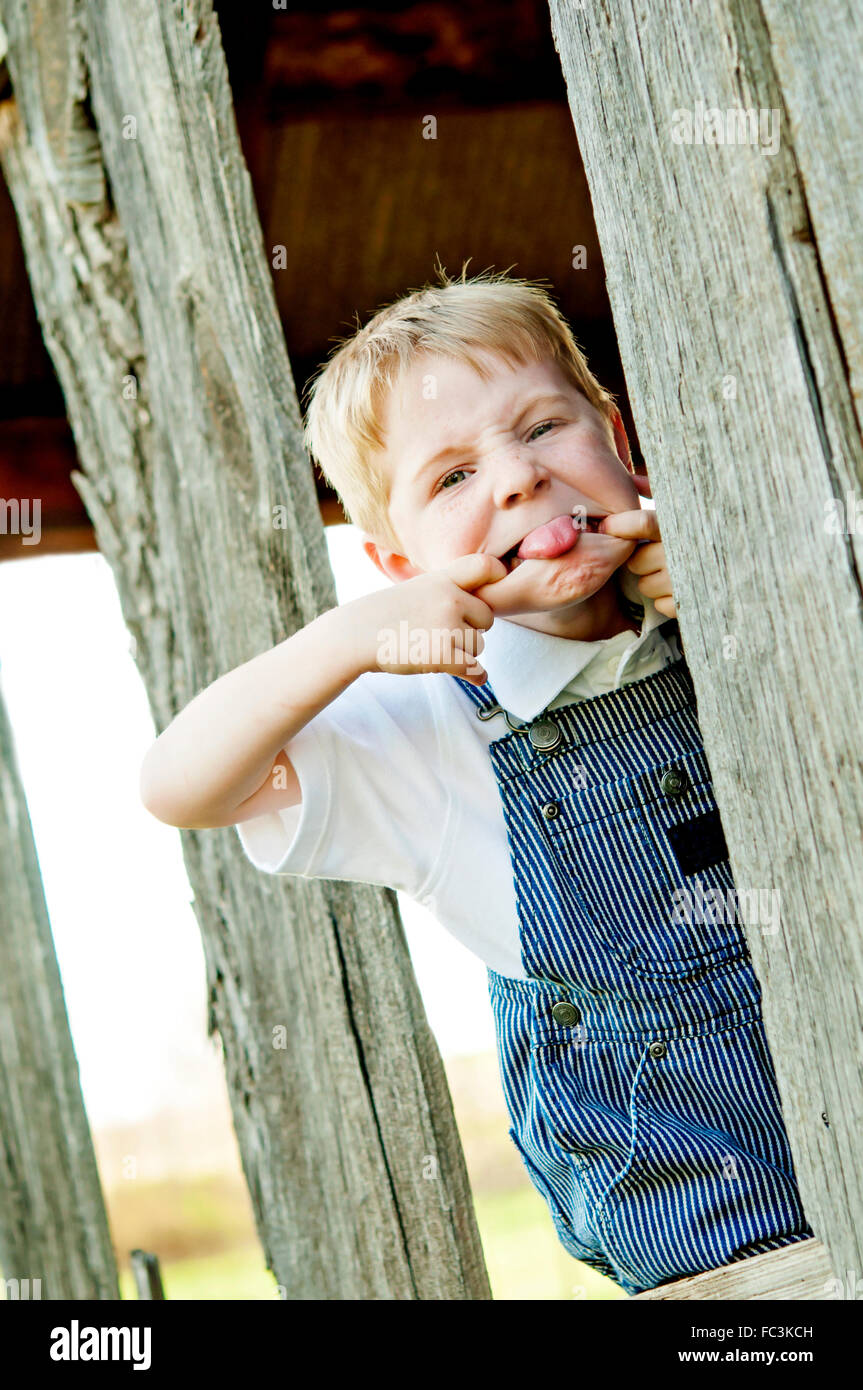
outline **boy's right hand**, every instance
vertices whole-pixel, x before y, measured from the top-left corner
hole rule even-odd
[[[457,675],[479,686],[487,680],[487,674],[475,658],[485,643],[481,633],[492,626],[494,615],[491,608],[471,592],[475,588],[501,580],[508,572],[503,562],[490,554],[476,553],[460,557],[439,570],[426,572],[347,604],[341,611],[350,612],[351,640],[360,644],[363,669],[400,674],[439,672]]]

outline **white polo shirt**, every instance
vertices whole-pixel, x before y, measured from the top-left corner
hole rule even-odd
[[[364,673],[284,745],[302,789],[302,803],[237,824],[240,841],[249,860],[264,872],[364,882],[403,891],[430,911],[456,938],[496,972],[519,979],[527,978],[521,958],[516,898],[502,803],[488,752],[488,744],[508,732],[502,714],[481,722],[469,698],[446,673],[411,674]],[[623,592],[646,610],[639,635],[629,630],[593,643],[546,635],[498,617],[486,632],[480,659],[499,703],[515,718],[529,721],[546,708],[592,697],[655,672],[682,654],[673,636],[668,643],[656,629],[666,618],[638,591],[636,577],[624,568],[618,571]]]

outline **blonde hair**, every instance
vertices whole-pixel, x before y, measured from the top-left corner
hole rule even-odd
[[[389,481],[381,465],[385,442],[381,424],[381,407],[385,392],[395,387],[404,372],[421,353],[436,353],[469,364],[487,381],[490,372],[478,353],[491,352],[517,366],[552,358],[575,388],[611,423],[616,411],[613,397],[593,376],[567,322],[550,297],[542,281],[510,277],[507,272],[486,271],[467,279],[465,262],[459,279],[450,279],[437,258],[435,268],[441,283],[413,290],[378,312],[353,334],[338,341],[305,390],[309,398],[304,431],[304,444],[339,497],[349,520],[380,543],[398,551],[400,544],[388,515]]]

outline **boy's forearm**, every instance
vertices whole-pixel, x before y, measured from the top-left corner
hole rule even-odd
[[[305,725],[369,667],[352,634],[350,616],[342,607],[327,611],[291,637],[216,680],[183,709],[150,748],[142,765],[140,791],[145,805],[159,819],[178,826],[200,827],[224,821],[263,785],[281,748]]]

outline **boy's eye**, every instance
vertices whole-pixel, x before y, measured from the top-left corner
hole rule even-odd
[[[540,430],[544,431],[553,427],[555,422],[550,421],[548,422],[543,422],[535,427],[531,432],[529,436],[529,440],[532,440]]]
[[[447,485],[448,481],[456,476],[465,474],[465,470],[461,469],[456,469],[449,473],[441,480],[440,489],[444,489]]]

